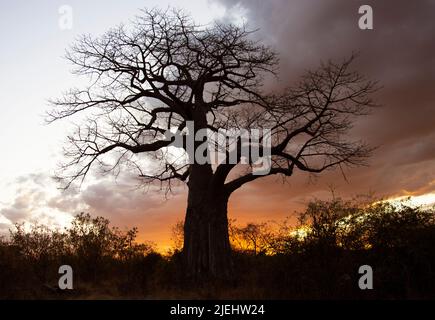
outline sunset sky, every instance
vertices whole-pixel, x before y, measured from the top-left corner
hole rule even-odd
[[[94,175],[81,187],[61,192],[51,178],[60,160],[66,135],[73,129],[68,121],[59,122],[48,126],[44,124],[44,112],[49,109],[48,99],[58,97],[67,89],[80,84],[80,80],[70,74],[71,65],[63,58],[66,48],[82,33],[97,35],[122,22],[127,23],[143,8],[175,6],[186,10],[202,25],[215,19],[237,23],[246,22],[251,29],[260,29],[255,35],[263,42],[271,46],[279,53],[280,61],[279,81],[267,83],[268,88],[275,90],[294,84],[306,68],[315,68],[321,60],[340,59],[354,52],[360,52],[355,68],[370,78],[378,80],[383,88],[376,95],[376,99],[383,107],[357,123],[352,134],[378,148],[367,167],[346,170],[347,182],[340,172],[326,172],[314,180],[298,172],[284,184],[280,178],[270,177],[248,184],[234,194],[230,201],[229,215],[240,223],[283,219],[302,207],[309,199],[330,197],[330,188],[343,197],[372,193],[380,197],[392,198],[409,195],[418,197],[415,202],[426,204],[435,202],[435,1],[384,0],[380,1],[321,0],[192,0],[186,1],[152,0],[75,0],[49,0],[0,2],[1,71],[0,76],[1,125],[0,130],[0,234],[7,234],[14,222],[44,222],[50,225],[65,225],[72,215],[84,211],[109,218],[113,224],[122,227],[139,226],[141,239],[154,241],[162,248],[170,245],[171,226],[184,217],[187,188],[178,188],[167,200],[161,192],[137,190],[135,182],[126,174],[116,179]],[[358,25],[358,8],[364,4],[372,5],[374,13],[374,30],[359,30]],[[73,10],[73,26],[70,31],[59,28],[59,8],[68,4]]]

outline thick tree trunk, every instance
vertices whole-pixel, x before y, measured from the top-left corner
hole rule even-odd
[[[201,166],[192,170],[189,182],[189,189],[187,209],[184,228],[184,251],[187,267],[187,271],[190,277],[197,280],[210,279],[228,279],[232,273],[231,249],[229,240],[228,227],[227,210],[228,196],[224,194],[222,189],[217,189],[212,186],[211,181],[211,167]]]

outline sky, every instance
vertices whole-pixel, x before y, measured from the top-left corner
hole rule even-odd
[[[229,215],[240,223],[284,219],[312,199],[329,197],[331,188],[344,197],[373,193],[380,197],[420,196],[426,203],[435,201],[435,40],[435,1],[423,0],[413,2],[404,0],[363,1],[347,0],[239,0],[199,0],[181,1],[155,0],[27,1],[0,2],[0,30],[2,71],[0,75],[0,151],[0,234],[5,234],[16,222],[38,222],[58,226],[65,225],[74,214],[85,211],[106,217],[120,227],[139,227],[141,239],[153,241],[163,247],[170,246],[171,226],[184,217],[187,188],[177,190],[168,200],[160,193],[141,190],[126,175],[115,180],[110,177],[94,177],[79,189],[61,191],[51,178],[61,158],[65,138],[72,126],[67,122],[44,125],[44,112],[49,110],[48,99],[58,97],[69,88],[80,84],[80,80],[70,74],[71,66],[63,57],[66,49],[80,35],[86,33],[97,35],[120,23],[128,23],[143,8],[176,6],[190,12],[195,20],[202,24],[210,23],[214,19],[247,23],[253,29],[258,29],[255,37],[276,50],[280,58],[279,80],[267,83],[268,88],[275,90],[294,84],[307,68],[316,68],[320,60],[340,59],[354,52],[360,52],[356,68],[370,78],[378,80],[383,88],[375,95],[382,108],[357,123],[351,134],[378,147],[368,166],[347,170],[345,180],[340,172],[327,172],[314,180],[299,172],[282,185],[281,180],[273,177],[261,179],[245,186],[234,194],[229,203]],[[372,5],[374,15],[374,30],[358,29],[358,8],[364,4]],[[73,21],[71,30],[61,30],[59,8],[66,4],[72,9]]]

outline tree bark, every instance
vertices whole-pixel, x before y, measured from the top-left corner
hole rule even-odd
[[[184,228],[184,251],[186,262],[188,276],[194,280],[215,279],[228,279],[232,273],[231,249],[229,240],[227,210],[228,196],[223,192],[223,188],[219,188],[213,187],[211,167],[205,166],[193,166],[189,182],[188,202]]]

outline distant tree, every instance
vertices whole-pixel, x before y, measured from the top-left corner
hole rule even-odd
[[[272,252],[275,235],[272,231],[267,223],[248,223],[244,226],[240,226],[230,225],[230,239],[236,249],[242,250],[244,251],[253,253],[254,255],[267,253]]]
[[[138,230],[136,227],[122,232],[118,227],[111,227],[109,220],[102,217],[97,217],[93,218],[89,213],[82,213],[75,216],[70,227],[66,229],[66,238],[70,248],[74,253],[82,259],[92,264],[96,264],[105,256],[116,259],[127,260],[139,256],[143,256],[153,251],[153,244],[148,242],[138,243],[136,241]]]
[[[184,222],[182,221],[178,221],[173,227],[172,225],[171,234],[172,232],[171,238],[173,245],[174,249],[176,250],[180,250],[180,252],[183,248],[184,234]]]
[[[189,274],[196,278],[206,276],[225,278],[232,274],[231,250],[228,232],[227,205],[231,194],[247,183],[265,176],[253,173],[258,157],[250,156],[246,165],[241,154],[241,147],[254,142],[238,139],[232,150],[226,145],[220,145],[227,159],[236,152],[235,163],[224,162],[215,166],[195,160],[188,163],[171,154],[168,148],[175,138],[168,139],[165,135],[166,129],[175,128],[186,133],[187,121],[194,121],[194,135],[203,128],[215,132],[221,128],[234,129],[271,128],[271,170],[266,174],[290,177],[297,170],[314,174],[346,165],[362,165],[372,150],[363,143],[348,140],[348,133],[355,116],[365,115],[374,104],[369,96],[377,86],[349,68],[354,56],[340,63],[326,62],[317,70],[307,72],[299,84],[280,93],[263,93],[263,79],[268,74],[274,75],[278,67],[277,54],[270,48],[251,39],[252,32],[236,25],[215,23],[209,26],[197,26],[190,17],[179,11],[146,10],[130,28],[122,26],[112,29],[99,37],[84,36],[68,51],[67,58],[76,66],[75,74],[86,76],[90,86],[80,89],[73,89],[62,98],[53,102],[54,108],[49,114],[49,121],[69,118],[77,114],[84,114],[83,123],[74,134],[68,137],[69,145],[64,153],[71,160],[62,166],[66,187],[76,180],[83,180],[93,166],[98,165],[105,171],[119,173],[121,169],[136,170],[144,183],[160,182],[170,189],[176,179],[188,184],[187,210],[184,226],[184,253]],[[194,150],[198,151],[203,142],[217,143],[205,136],[201,142],[195,142]],[[144,154],[153,157],[154,161],[144,162]],[[187,149],[186,142],[181,148]]]

